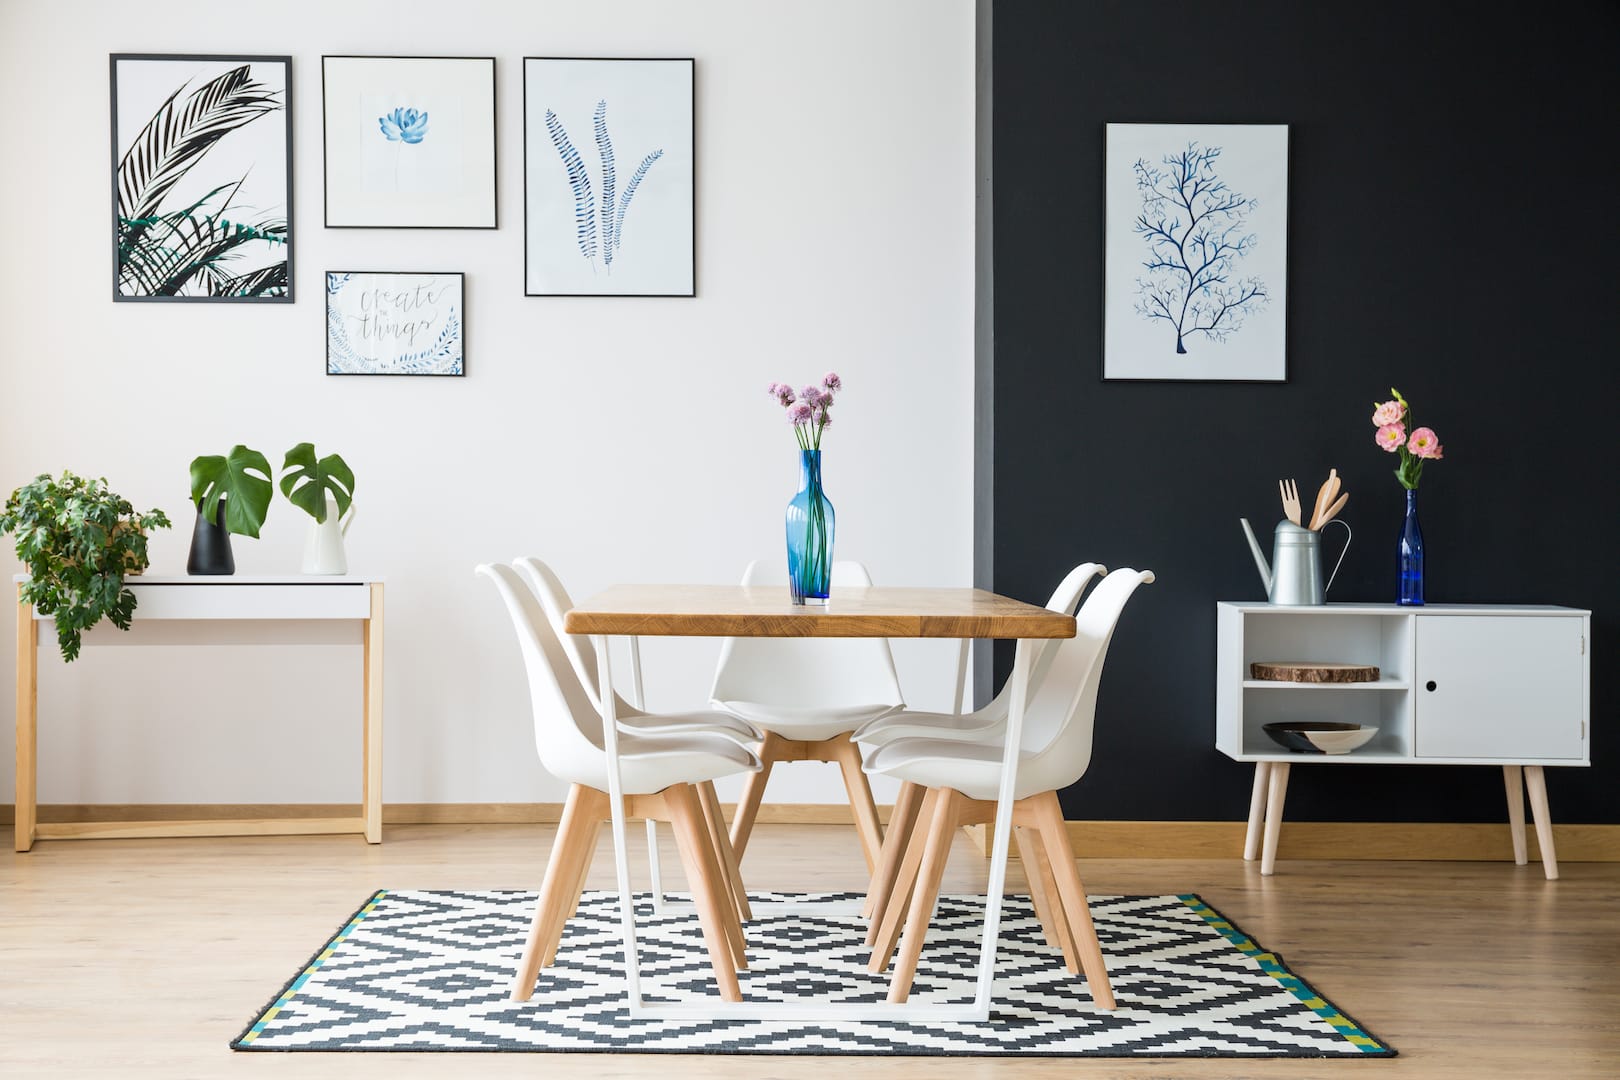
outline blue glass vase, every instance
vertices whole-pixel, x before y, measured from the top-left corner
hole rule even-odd
[[[1406,491],[1406,513],[1398,550],[1399,589],[1397,603],[1401,605],[1420,606],[1424,604],[1424,550],[1422,534],[1417,515],[1415,488]]]
[[[823,492],[820,450],[800,450],[800,475],[798,491],[787,506],[785,528],[790,589],[794,604],[826,605],[829,596],[835,525],[834,508]]]

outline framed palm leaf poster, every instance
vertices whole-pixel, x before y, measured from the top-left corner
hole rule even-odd
[[[325,223],[327,227],[496,229],[496,163],[495,59],[490,57],[372,56],[322,56]]]
[[[598,59],[529,57],[524,59],[525,201],[525,294],[531,296],[695,296],[693,59]]]
[[[110,58],[113,225],[113,300],[120,301],[257,302],[290,303],[293,299],[290,70],[289,56],[114,54]]]

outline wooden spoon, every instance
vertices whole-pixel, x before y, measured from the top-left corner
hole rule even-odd
[[[1326,512],[1317,527],[1319,530],[1326,525],[1329,521],[1333,520],[1346,504],[1350,495],[1346,492],[1337,499]]]
[[[1314,531],[1318,529],[1322,523],[1322,516],[1330,499],[1329,491],[1334,479],[1330,476],[1320,488],[1314,504],[1308,528]]]

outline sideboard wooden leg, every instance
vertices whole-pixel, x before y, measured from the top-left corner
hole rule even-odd
[[[14,817],[15,850],[19,852],[29,852],[35,839],[37,788],[37,681],[38,625],[34,618],[31,604],[21,598],[21,584],[18,585],[15,725],[16,741]]]
[[[1261,874],[1267,876],[1274,874],[1290,766],[1288,762],[1275,762],[1269,771],[1269,788],[1266,803],[1263,853],[1261,863]]]
[[[1256,762],[1243,856],[1244,861],[1253,861],[1258,857],[1266,802],[1266,792],[1272,763],[1265,761]]]
[[[1559,876],[1547,793],[1542,766],[1525,766],[1523,770],[1525,782],[1528,789],[1532,811],[1546,878],[1555,881]]]
[[[1526,826],[1524,812],[1524,788],[1523,767],[1516,765],[1503,766],[1510,829],[1516,866],[1527,865]]]

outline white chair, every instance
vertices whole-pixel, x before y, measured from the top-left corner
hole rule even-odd
[[[646,712],[642,707],[640,656],[632,638],[631,670],[636,701],[633,706],[615,692],[615,714],[620,730],[643,734],[704,732],[729,739],[750,752],[756,752],[763,736],[744,721],[725,713],[710,711],[694,714],[662,714]],[[595,653],[580,636],[567,633],[563,621],[574,603],[558,576],[545,562],[525,555],[512,560],[538,601],[594,707],[601,713],[600,684]],[[719,845],[726,882],[739,918],[746,922],[753,917],[734,851],[728,840]],[[656,910],[662,911],[662,890],[656,818],[646,819],[651,891]],[[723,834],[726,826],[714,783],[706,781],[697,786],[707,826]]]
[[[883,746],[904,738],[930,738],[969,742],[999,742],[1003,735],[1010,705],[1011,687],[1010,680],[989,704],[968,714],[905,711],[881,717],[858,728],[853,736],[867,759]],[[918,785],[905,780],[898,791],[863,910],[871,917],[866,944],[874,945],[908,841],[921,807],[925,791]],[[1053,591],[1045,607],[1072,616],[1085,589],[1096,576],[1107,572],[1101,564],[1087,562],[1072,569]],[[1030,672],[1030,694],[1041,684],[1056,652],[1056,642],[1044,641],[1037,646],[1041,651]],[[1044,904],[1046,895],[1034,861],[1025,862],[1032,897],[1037,897],[1043,928],[1048,927]],[[1048,931],[1048,942],[1056,946],[1066,944],[1054,928]]]
[[[1044,679],[1029,693],[1019,742],[1020,757],[1014,791],[1013,824],[1036,832],[1057,897],[1048,915],[1068,931],[1093,1000],[1101,1008],[1114,1009],[1114,999],[1056,792],[1081,779],[1090,762],[1096,698],[1108,644],[1127,600],[1139,585],[1154,581],[1152,572],[1123,569],[1109,574],[1092,592],[1076,616],[1077,636],[1057,641]],[[1003,744],[992,742],[907,737],[875,750],[867,762],[867,769],[919,785],[927,791],[874,946],[869,969],[879,973],[887,967],[899,933],[899,912],[911,901],[888,1000],[901,1003],[908,997],[955,828],[993,821],[1002,773]],[[1072,957],[1066,956],[1070,972],[1076,971]]]
[[[869,873],[874,869],[882,844],[882,832],[858,748],[849,735],[864,723],[905,708],[888,640],[879,638],[740,638],[724,639],[711,693],[711,704],[744,720],[765,734],[758,752],[763,767],[746,779],[731,830],[731,845],[740,861],[745,851],[773,764],[784,761],[836,762],[841,769]],[[786,597],[787,577],[778,564],[754,561],[745,570],[741,584],[746,587],[782,586]],[[835,560],[830,574],[833,589],[871,586],[871,578],[861,563]]]
[[[517,632],[531,689],[537,753],[547,771],[570,784],[562,820],[548,861],[538,903],[512,991],[513,1000],[526,1001],[532,995],[539,970],[553,961],[565,924],[577,902],[595,850],[599,825],[610,817],[602,717],[579,680],[538,600],[516,571],[505,565],[480,565],[476,571],[493,582],[506,605]],[[745,946],[736,913],[727,898],[716,843],[725,836],[706,825],[695,784],[759,768],[758,758],[732,740],[707,732],[619,734],[621,784],[628,817],[652,817],[673,822],[721,996],[728,1001],[742,1000],[736,970],[746,966]],[[709,713],[683,714],[693,724],[720,720]]]

